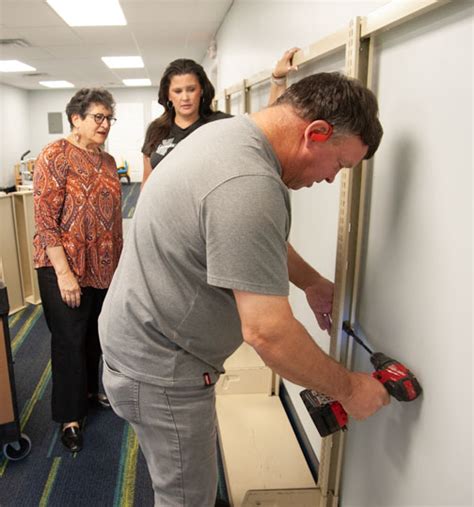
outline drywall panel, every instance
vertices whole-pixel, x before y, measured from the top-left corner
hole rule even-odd
[[[296,46],[303,48],[340,28],[347,26],[351,18],[357,15],[365,15],[383,5],[389,3],[389,0],[356,1],[352,0],[325,1],[317,0],[235,0],[217,35],[217,90],[232,86],[244,78],[273,67],[274,63],[286,49]],[[205,58],[205,68],[211,68],[215,63]]]
[[[262,1],[256,2],[237,0],[226,17],[217,35],[217,56],[215,60],[205,59],[204,68],[217,68],[217,91],[222,92],[224,87],[234,86],[243,80],[266,69],[270,69],[286,49],[296,46],[303,48],[349,24],[353,16],[366,14],[389,2],[385,1],[366,2],[352,1],[324,2],[318,1]],[[292,193],[293,210],[291,240],[298,251],[326,277],[334,279],[339,195],[339,181],[331,185],[325,183]],[[296,317],[303,323],[314,338],[324,349],[328,350],[329,336],[320,330],[302,292],[292,287],[290,299]],[[285,381],[285,385],[300,420],[315,452],[319,456],[320,438],[299,396],[300,387]],[[289,83],[315,72],[340,70],[344,69],[344,53],[336,54],[312,64],[304,65],[290,78]],[[268,82],[252,88],[250,103],[252,112],[267,106],[269,89]],[[224,101],[219,101],[219,109],[224,110]],[[232,111],[239,111],[235,105]]]
[[[375,159],[372,175],[368,233],[366,238],[358,317],[359,329],[373,347],[399,359],[415,371],[425,390],[422,398],[409,404],[396,402],[365,422],[350,424],[342,483],[342,506],[347,507],[472,506],[472,138],[472,113],[473,11],[471,2],[455,2],[379,37],[376,46],[375,77],[385,135]],[[365,353],[357,348],[355,368],[371,370]]]
[[[122,118],[122,121],[117,121],[109,132],[107,148],[109,153],[114,157],[117,165],[119,166],[127,162],[129,166],[129,172],[131,181],[137,182],[142,180],[143,168],[143,157],[141,151],[144,135],[144,106],[143,102],[129,103],[118,102],[116,106],[116,114],[117,118]]]

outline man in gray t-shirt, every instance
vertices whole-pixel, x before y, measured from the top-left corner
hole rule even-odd
[[[332,182],[341,167],[351,167],[374,154],[382,135],[375,96],[359,83],[336,73],[312,75],[291,86],[272,107],[251,115],[206,124],[179,145],[150,177],[139,201],[122,256],[105,301],[99,323],[104,360],[104,384],[114,410],[133,425],[150,469],[157,505],[184,506],[211,506],[216,495],[216,477],[214,387],[226,359],[245,339],[277,373],[302,386],[323,392],[341,401],[347,412],[357,418],[366,418],[389,401],[383,386],[366,374],[350,372],[324,354],[292,314],[288,301],[289,281],[304,290],[321,328],[330,330],[333,284],[314,271],[287,242],[291,219],[289,191],[324,181]]]

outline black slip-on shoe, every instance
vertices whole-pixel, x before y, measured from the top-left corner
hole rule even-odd
[[[83,445],[83,438],[82,431],[79,427],[75,426],[69,426],[61,430],[61,441],[65,448],[69,451],[73,453],[78,452],[82,449]]]

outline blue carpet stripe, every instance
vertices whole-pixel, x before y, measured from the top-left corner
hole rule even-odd
[[[51,458],[53,451],[59,435],[59,425],[56,430],[57,431],[54,431],[48,450],[47,455],[48,458]]]
[[[44,392],[45,387],[49,382],[51,378],[51,361],[48,362],[44,370],[32,396],[25,405],[21,413],[20,418],[20,425],[22,430],[24,429],[30,418],[34,409],[36,404],[40,398],[40,393]]]
[[[117,477],[116,485],[115,489],[114,502],[113,506],[118,507],[119,505],[121,491],[122,487],[123,477],[123,473],[125,461],[125,457],[127,452],[128,425],[124,425],[123,432],[121,450],[120,458]]]
[[[137,470],[138,448],[138,441],[135,433],[132,427],[128,423],[124,427],[122,440],[121,453],[119,466],[118,477],[116,485],[114,500],[114,507],[128,507],[134,504],[136,476]]]
[[[39,399],[39,393],[41,393],[49,382],[51,378],[51,363],[49,360],[34,391],[32,396],[26,403],[23,408],[21,412],[20,419],[20,429],[22,433],[31,416],[34,408]],[[0,461],[0,476],[1,478],[4,474],[9,462],[4,456]]]
[[[132,183],[128,185],[122,185],[122,218],[132,218],[135,207],[140,191],[140,183]]]
[[[16,324],[23,316],[23,315],[28,309],[28,307],[25,307],[9,317],[9,328],[12,329]]]
[[[9,317],[9,323],[10,335],[13,336],[17,333],[19,325],[20,327],[28,317],[34,310],[36,306],[29,304],[27,306]]]
[[[22,325],[17,333],[11,343],[12,356],[15,357],[17,353],[20,348],[24,343],[28,336],[30,332],[42,314],[42,305],[37,305],[31,314]]]
[[[143,455],[139,451],[138,441],[132,427],[115,415],[112,411],[91,409],[88,413],[84,436],[84,450],[72,455],[61,446],[59,425],[51,420],[51,396],[52,390],[50,352],[50,337],[41,306],[30,305],[9,318],[10,336],[15,346],[15,359],[14,364],[16,397],[19,410],[19,423],[21,431],[30,437],[32,444],[31,453],[23,460],[10,462],[4,457],[0,445],[0,507],[34,506],[49,507],[76,507],[84,505],[91,507],[152,507],[154,502],[152,485]],[[138,196],[139,190],[138,184],[133,190]]]

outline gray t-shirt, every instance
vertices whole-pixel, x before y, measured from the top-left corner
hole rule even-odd
[[[164,159],[157,170],[152,173],[140,197],[118,266],[107,295],[99,321],[101,343],[105,359],[122,372],[138,380],[160,385],[198,385],[203,383],[203,375],[207,373],[214,382],[223,369],[223,362],[242,342],[241,325],[232,289],[268,295],[288,295],[287,240],[290,227],[290,203],[288,190],[280,178],[281,167],[271,146],[262,132],[248,116],[241,116],[204,125],[186,139]]]

